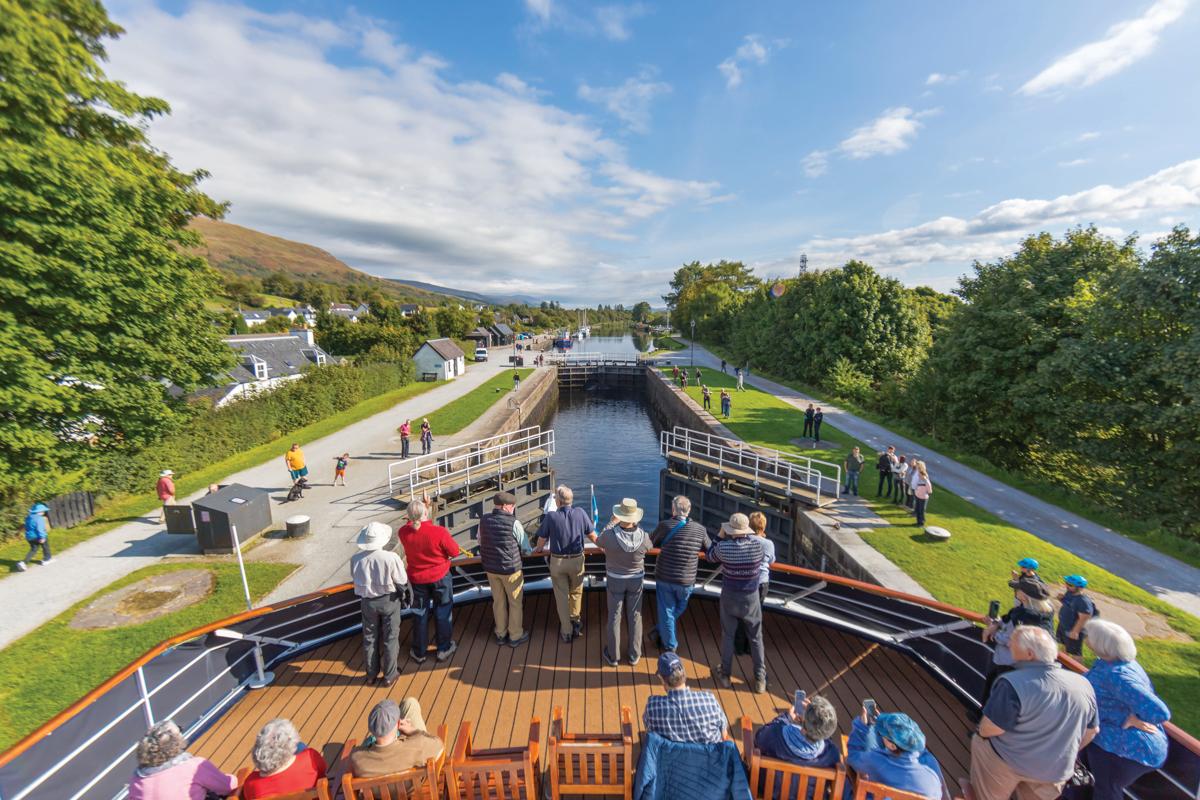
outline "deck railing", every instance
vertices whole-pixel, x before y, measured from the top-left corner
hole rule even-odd
[[[407,489],[409,498],[416,498],[426,491],[437,497],[446,489],[463,485],[504,471],[520,464],[523,458],[526,466],[555,454],[555,431],[533,426],[507,433],[500,434],[388,465],[389,494],[395,496],[399,490]]]
[[[563,352],[563,353],[546,354],[545,362],[550,365],[563,366],[638,366],[653,360],[648,355],[639,353],[635,354],[612,354],[593,352]]]
[[[192,740],[248,691],[255,676],[252,643],[213,635],[219,628],[291,641],[295,646],[264,646],[269,666],[361,630],[359,603],[348,583],[221,620],[163,642],[0,756],[0,797],[10,800],[68,800],[124,797],[137,740],[155,720],[172,718]],[[766,608],[834,627],[903,652],[917,660],[966,703],[977,708],[991,649],[980,640],[977,626],[985,621],[985,615],[846,578],[778,564],[773,565]],[[1194,799],[1200,791],[1200,741],[1168,723],[1169,753],[1165,767],[1141,779],[1131,792],[1133,798]],[[456,603],[490,599],[488,580],[477,557],[454,560],[453,581]],[[544,557],[529,556],[523,565],[527,592],[550,591],[549,568]],[[717,598],[722,588],[720,567],[702,560],[694,593]],[[600,553],[590,549],[585,564],[585,585],[593,590],[605,584],[605,562]],[[1082,671],[1081,664],[1064,655],[1059,657],[1066,668]],[[647,556],[647,574],[652,576],[657,550]]]
[[[840,497],[842,481],[842,467],[834,463],[742,443],[709,433],[678,426],[670,431],[663,430],[660,435],[660,451],[665,458],[682,457],[686,460],[701,459],[715,463],[719,471],[734,470],[750,475],[756,485],[765,481],[780,485],[790,497],[795,489],[805,489],[815,493],[816,505],[823,505]]]

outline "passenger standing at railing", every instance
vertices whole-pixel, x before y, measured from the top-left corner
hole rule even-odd
[[[495,639],[497,644],[515,647],[529,640],[529,635],[523,628],[523,555],[532,552],[523,527],[515,514],[516,497],[508,492],[499,492],[493,497],[494,509],[480,520],[479,537],[479,553],[492,594]]]
[[[545,514],[539,531],[536,552],[549,552],[549,570],[560,626],[560,639],[569,643],[583,632],[582,607],[584,564],[584,536],[595,531],[592,519],[582,508],[573,506],[573,492],[570,487],[561,484],[556,490],[557,507],[555,511]]]
[[[720,601],[720,616],[722,632],[721,663],[712,667],[714,681],[723,688],[731,688],[731,671],[735,650],[735,639],[739,627],[744,627],[750,643],[754,674],[753,691],[760,694],[766,691],[767,679],[762,631],[762,609],[758,588],[761,578],[761,566],[765,556],[765,550],[760,539],[754,533],[745,514],[735,513],[721,527],[720,538],[707,552],[708,560],[720,564],[724,572]]]
[[[769,587],[770,575],[770,567],[776,560],[775,543],[767,537],[766,531],[767,519],[764,513],[755,510],[748,517],[750,526],[754,533],[759,539],[764,551],[760,573],[758,592],[761,605],[765,605],[765,601]],[[751,654],[750,643],[745,627],[739,627],[735,640],[735,653],[739,655]]]
[[[592,533],[587,536],[605,553],[608,614],[602,657],[607,666],[614,667],[619,664],[621,616],[625,613],[628,636],[627,651],[630,665],[636,665],[641,657],[642,630],[641,607],[645,575],[644,558],[651,545],[649,538],[639,524],[644,513],[633,498],[626,498],[613,507],[611,521],[599,535]]]
[[[417,611],[413,621],[410,651],[412,659],[419,664],[426,659],[428,639],[428,627],[430,616],[434,619],[437,650],[436,658],[440,663],[448,660],[458,647],[452,636],[453,589],[450,574],[451,560],[459,555],[460,549],[447,529],[427,519],[427,506],[423,500],[413,499],[405,512],[409,522],[398,530],[397,535],[406,555],[408,573],[413,592],[413,608]]]
[[[383,549],[391,537],[391,529],[384,523],[376,521],[370,523],[358,532],[357,543],[359,550],[350,560],[350,568],[355,594],[359,597],[362,617],[362,634],[365,653],[364,663],[367,685],[381,681],[389,687],[397,680],[398,636],[405,596],[409,587],[404,563],[399,554]]]
[[[430,423],[428,418],[423,418],[422,424],[420,430],[420,439],[422,447],[422,454],[425,455],[432,453],[433,437]]]
[[[672,499],[672,517],[660,522],[651,535],[652,545],[661,549],[655,564],[657,619],[657,632],[660,648],[674,652],[678,645],[676,634],[677,625],[686,610],[697,576],[699,553],[707,551],[712,543],[707,531],[702,525],[688,519],[691,509],[691,500],[681,495]]]

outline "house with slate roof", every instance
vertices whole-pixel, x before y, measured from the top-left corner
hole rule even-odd
[[[447,338],[426,340],[416,352],[413,357],[418,378],[422,380],[450,380],[465,372],[465,354],[455,342]]]
[[[266,310],[243,310],[239,309],[239,313],[248,328],[252,328],[265,323],[271,316],[270,312]]]
[[[311,330],[295,330],[281,333],[232,335],[222,338],[239,356],[239,362],[228,373],[230,382],[206,394],[213,396],[215,407],[221,407],[237,399],[273,389],[286,382],[300,378],[308,367],[334,363],[334,359],[317,346]]]

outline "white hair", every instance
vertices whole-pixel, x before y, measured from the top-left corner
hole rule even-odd
[[[558,504],[561,508],[565,508],[571,506],[573,502],[573,492],[571,488],[565,485],[561,485],[556,488],[555,492]]]
[[[187,743],[175,722],[166,719],[157,723],[151,727],[138,743],[136,750],[137,761],[140,767],[156,767],[165,764],[186,750]]]
[[[690,499],[682,495],[680,495],[673,498],[672,503],[672,508],[676,515],[686,517],[690,513],[692,505]]]
[[[406,515],[409,520],[413,522],[420,522],[426,518],[427,509],[425,503],[421,500],[417,499],[410,502],[406,510]]]
[[[1087,643],[1099,658],[1106,661],[1132,662],[1136,659],[1137,651],[1133,638],[1122,626],[1109,621],[1093,618],[1083,625]]]
[[[1029,625],[1020,625],[1015,628],[1010,638],[1009,644],[1015,655],[1017,647],[1031,654],[1030,660],[1047,664],[1053,663],[1057,658],[1058,651],[1056,643],[1050,634],[1042,628]]]
[[[257,770],[264,775],[272,774],[282,769],[295,754],[301,739],[291,720],[283,718],[277,718],[266,723],[257,735],[252,752],[252,760]]]

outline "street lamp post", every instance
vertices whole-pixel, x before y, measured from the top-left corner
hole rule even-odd
[[[691,321],[691,366],[694,368],[695,327],[696,327],[696,322],[694,318]]]

